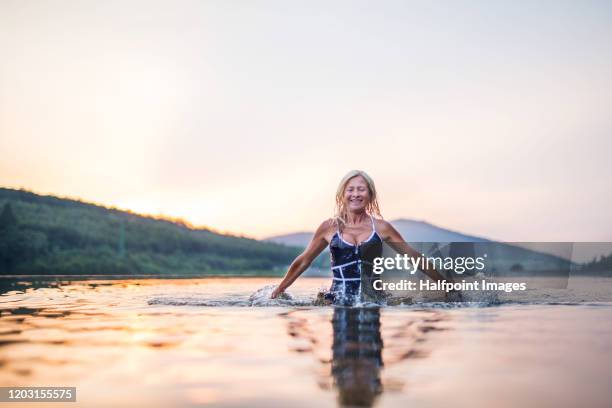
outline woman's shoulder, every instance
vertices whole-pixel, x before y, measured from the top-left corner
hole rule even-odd
[[[336,220],[332,218],[328,218],[322,222],[321,223],[317,229],[317,233],[322,232],[322,233],[326,233],[337,228]]]
[[[380,218],[373,218],[377,230],[383,231],[388,229],[393,228],[392,224],[385,220]]]
[[[381,238],[384,240],[388,239],[392,237],[399,237],[399,234],[392,224],[384,219],[374,218],[375,226],[376,230]]]
[[[319,226],[314,234],[314,238],[324,240],[327,242],[331,241],[333,235],[337,229],[334,219],[330,218],[323,221]]]

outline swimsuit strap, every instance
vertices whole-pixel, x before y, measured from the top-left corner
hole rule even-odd
[[[376,233],[376,231],[374,219],[372,215],[370,215],[370,216],[372,223],[372,228],[374,233]]]

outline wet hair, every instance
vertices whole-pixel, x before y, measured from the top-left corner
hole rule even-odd
[[[368,214],[382,218],[379,207],[375,185],[373,179],[365,172],[361,170],[351,170],[342,178],[338,186],[336,194],[336,202],[335,213],[333,218],[333,222],[339,229],[346,224],[348,212],[344,200],[344,193],[347,185],[351,179],[360,176],[364,179],[368,187],[369,195],[369,199],[365,209]]]

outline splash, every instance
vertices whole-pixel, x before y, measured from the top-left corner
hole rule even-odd
[[[314,305],[312,300],[300,300],[287,292],[280,293],[275,299],[271,299],[272,292],[276,289],[276,285],[267,285],[252,293],[248,300],[250,306],[302,306]]]
[[[330,301],[326,299],[327,289],[319,289],[314,296],[310,293],[298,296],[289,292],[282,292],[276,299],[271,299],[271,295],[276,287],[275,285],[265,285],[248,295],[244,293],[207,294],[201,293],[182,296],[155,296],[148,299],[147,304],[153,305],[190,306],[219,307],[319,307],[331,306]],[[480,307],[497,304],[493,299],[487,301],[479,300],[465,301],[461,302],[449,300],[443,301],[439,299],[421,298],[394,297],[394,298],[379,299],[378,301],[368,300],[360,300],[349,306],[357,308],[372,307],[378,308],[383,307],[388,308],[392,307],[441,308],[450,308],[476,306]]]
[[[309,297],[301,298],[286,292],[281,293],[277,298],[271,300],[271,294],[277,285],[267,285],[258,289],[247,297],[245,293],[205,294],[191,294],[183,296],[156,296],[147,300],[149,305],[197,306],[220,307],[282,307],[311,306],[316,305],[315,301]]]
[[[492,291],[468,292],[462,292],[459,298],[456,293],[447,294],[439,293],[418,292],[407,296],[390,296],[372,300],[363,299],[349,306],[355,307],[417,308],[444,309],[474,307],[491,307],[512,304],[563,304],[567,305],[576,304],[597,304],[603,302],[610,304],[609,297],[594,298],[593,293],[573,289],[563,290],[542,288],[527,291],[522,296],[502,294]],[[276,285],[265,285],[253,291],[254,288],[238,288],[230,292],[209,291],[205,292],[201,291],[169,295],[163,294],[147,297],[147,304],[152,305],[193,306],[218,307],[323,307],[330,306],[330,302],[326,297],[327,290],[321,288],[281,293],[275,300],[270,297]]]

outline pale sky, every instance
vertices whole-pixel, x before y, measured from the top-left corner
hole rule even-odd
[[[71,197],[145,213],[181,217],[194,224],[255,237],[312,229],[332,214],[336,184],[346,172],[354,168],[366,170],[376,181],[384,218],[417,218],[457,231],[508,241],[612,241],[612,39],[612,3],[604,1],[380,1],[376,2],[290,1],[0,1],[0,186]]]

